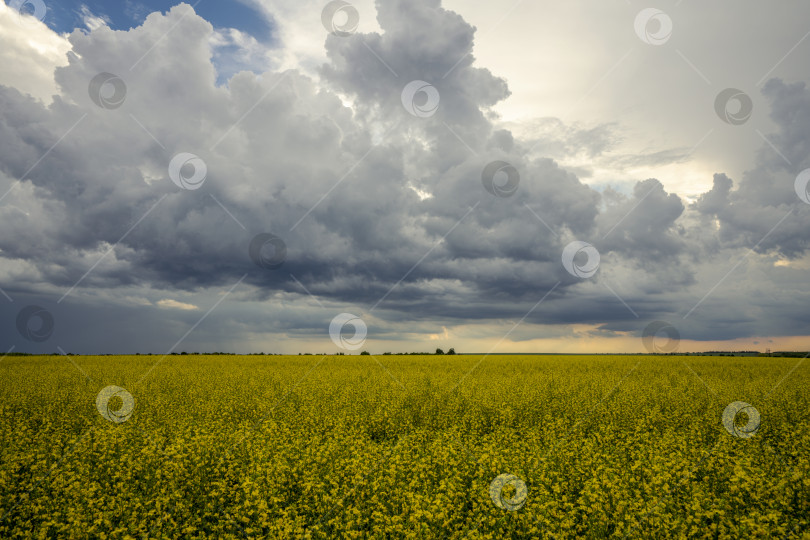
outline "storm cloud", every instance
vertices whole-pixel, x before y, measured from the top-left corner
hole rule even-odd
[[[185,3],[147,17],[140,27],[116,31],[106,26],[70,33],[67,63],[55,68],[56,93],[51,102],[0,85],[0,286],[13,302],[2,299],[2,346],[51,351],[57,343],[75,352],[163,352],[227,293],[201,335],[192,334],[183,348],[245,350],[293,337],[323,343],[331,318],[350,309],[368,321],[370,338],[401,342],[446,326],[481,324],[481,333],[503,334],[520,319],[532,332],[511,336],[516,340],[556,333],[567,325],[588,325],[605,334],[638,333],[651,319],[672,319],[685,339],[714,340],[767,335],[805,335],[809,315],[803,278],[810,210],[795,192],[794,179],[810,162],[810,94],[802,81],[768,80],[757,102],[768,107],[777,131],[766,134],[754,166],[737,183],[719,170],[712,189],[690,203],[655,179],[617,179],[617,184],[634,184],[633,190],[597,189],[541,151],[563,148],[566,153],[597,157],[611,149],[611,126],[579,130],[551,120],[552,128],[530,139],[516,136],[492,109],[511,95],[496,66],[477,66],[473,52],[476,29],[437,0],[380,0],[375,7],[380,31],[339,35],[322,30],[327,61],[314,74],[295,68],[237,72],[224,81],[216,63],[217,30]],[[55,314],[57,332],[46,344],[28,344],[12,329],[20,307],[37,302]],[[599,269],[591,278],[576,277],[563,263],[564,248],[575,240],[590,244],[600,253]],[[667,150],[633,158],[649,164],[683,158],[685,152]],[[488,181],[487,165],[503,164]],[[262,233],[274,242],[250,245]]]

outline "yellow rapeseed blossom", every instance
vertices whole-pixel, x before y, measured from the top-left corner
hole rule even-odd
[[[59,357],[8,357],[0,365],[0,537],[5,538],[355,538],[634,538],[667,537],[728,538],[810,537],[810,421],[807,392],[809,363],[799,367],[771,394],[774,385],[796,364],[791,359],[690,357],[687,370],[678,357],[584,356],[492,356],[468,377],[464,375],[482,358],[462,355],[441,357],[385,356],[385,370],[370,356],[188,356],[171,356],[141,381],[155,357],[76,357],[87,378]]]

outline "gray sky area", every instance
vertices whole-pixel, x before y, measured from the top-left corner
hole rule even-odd
[[[67,34],[51,19],[0,9],[0,350],[91,353],[193,351],[335,352],[432,350],[440,347],[472,352],[643,352],[643,334],[653,321],[665,321],[680,335],[680,350],[743,349],[808,350],[810,315],[810,189],[810,6],[805,2],[664,2],[654,6],[633,1],[584,2],[391,0],[344,2],[242,1],[273,30],[268,39],[206,19],[188,4],[166,5],[123,27],[102,11],[77,3],[78,28]]]

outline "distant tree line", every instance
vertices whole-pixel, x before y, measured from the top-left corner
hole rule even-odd
[[[428,352],[410,352],[400,353],[384,352],[383,355],[432,355]],[[453,355],[457,354],[453,348],[451,348],[445,353],[441,348],[437,348],[434,354],[437,355],[442,355],[446,354],[449,355]],[[370,354],[365,351],[360,354]]]
[[[641,354],[648,356],[706,356],[749,357],[777,357],[800,358],[810,356],[810,352],[796,351],[780,351],[770,352],[748,351],[707,351],[705,352],[678,352],[651,354]],[[212,352],[182,352],[170,352],[168,355],[210,355],[223,356],[227,355],[234,356],[286,356],[286,353],[266,353],[262,352],[252,353]],[[445,353],[443,349],[437,348],[434,353],[426,352],[404,352],[400,353],[384,352],[383,355],[418,355],[422,356],[435,355],[453,355],[458,354],[452,347]],[[48,354],[40,354],[21,352],[8,352],[0,356],[18,357],[31,356],[62,356],[62,352],[55,352]],[[333,356],[344,356],[346,352],[337,352],[332,354],[326,353],[298,353],[298,355]],[[622,355],[636,355],[640,353],[594,353],[601,356]],[[160,353],[137,353],[133,355],[156,356],[165,356]],[[119,356],[118,354],[102,353],[100,354],[91,354],[85,356]],[[556,353],[535,353],[542,356],[554,355]],[[65,356],[81,356],[74,353],[68,352]],[[359,355],[372,355],[367,351],[362,351]],[[530,355],[534,353],[519,353]],[[568,356],[577,354],[564,354]]]

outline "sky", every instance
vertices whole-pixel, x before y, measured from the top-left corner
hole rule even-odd
[[[474,3],[457,0],[300,1],[94,2],[5,0],[0,13],[0,351],[85,354],[195,352],[344,353],[405,351],[613,353],[725,350],[807,350],[810,345],[810,241],[810,4],[796,0],[774,5],[745,1],[639,3],[635,1]]]

